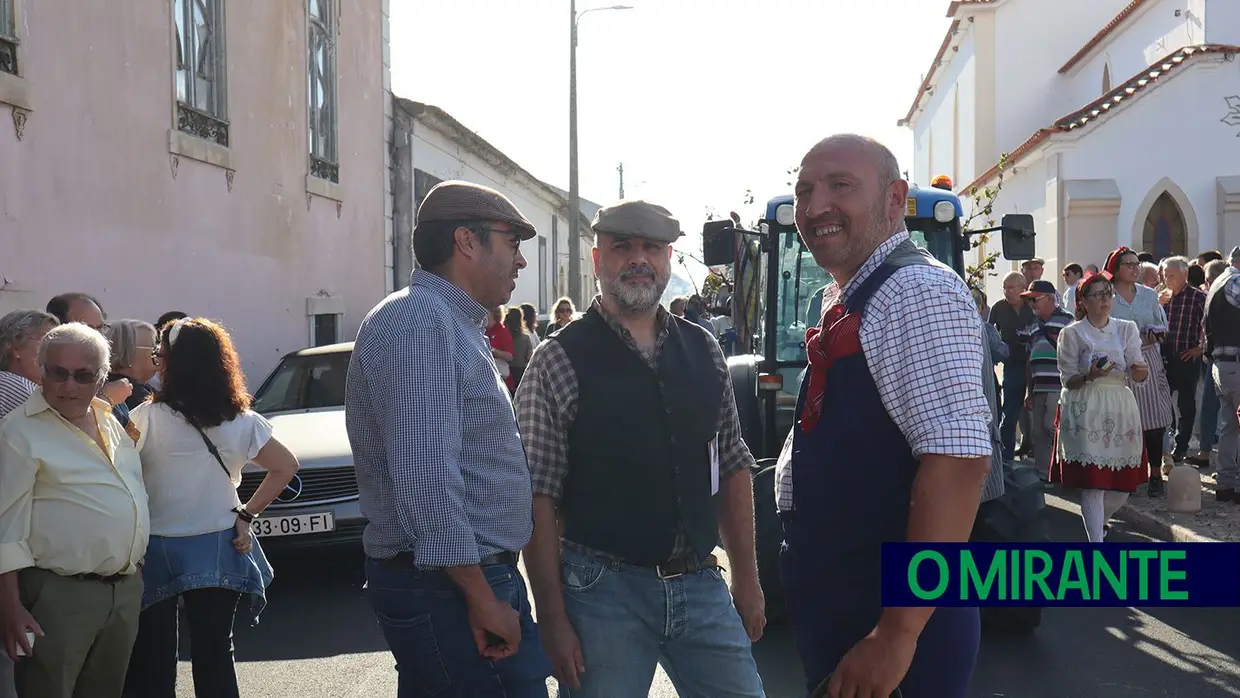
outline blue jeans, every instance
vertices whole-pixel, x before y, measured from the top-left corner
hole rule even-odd
[[[517,568],[509,565],[484,566],[483,571],[497,598],[509,601],[521,614],[522,636],[517,654],[495,663],[480,656],[468,623],[468,611],[462,594],[454,582],[442,571],[417,569],[412,566],[367,558],[366,565],[368,597],[397,665],[399,698],[547,698],[546,679],[551,673],[551,665],[541,646],[537,628],[532,618],[526,585]]]
[[[1211,451],[1217,441],[1220,428],[1219,414],[1220,408],[1219,396],[1213,380],[1211,364],[1202,360],[1201,367],[1203,381],[1202,395],[1199,418],[1199,432],[1200,450],[1207,454]]]
[[[1026,389],[1026,361],[1015,361],[1009,360],[1004,363],[1003,380],[1002,417],[1000,427],[1000,433],[1004,460],[1014,459],[1017,426],[1023,411]]]
[[[579,675],[581,689],[560,685],[561,698],[645,698],[649,692],[657,663],[662,665],[681,698],[760,698],[765,695],[752,653],[752,646],[720,570],[714,569],[662,580],[651,570],[629,566],[563,549],[562,554],[562,578],[567,614],[579,638],[586,671]]]

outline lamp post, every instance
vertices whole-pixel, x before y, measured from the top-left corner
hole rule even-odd
[[[569,156],[570,160],[569,187],[569,233],[568,242],[570,258],[569,263],[569,296],[576,303],[584,302],[581,296],[581,281],[580,219],[581,213],[578,178],[577,94],[576,65],[576,55],[578,24],[580,18],[593,11],[634,9],[630,6],[618,5],[585,9],[579,15],[575,8],[575,0],[570,0],[570,55]]]

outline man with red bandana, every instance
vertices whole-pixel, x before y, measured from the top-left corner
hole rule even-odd
[[[888,696],[898,687],[907,698],[964,698],[979,647],[980,623],[977,608],[883,608],[881,597],[881,543],[911,541],[961,542],[969,539],[979,503],[1002,491],[1001,468],[991,466],[997,439],[983,375],[989,362],[981,320],[963,279],[912,243],[903,223],[908,186],[891,151],[871,139],[839,134],[816,144],[803,159],[795,188],[797,229],[814,258],[836,281],[824,292],[822,322],[806,334],[810,368],[797,405],[797,421],[777,468],[777,501],[786,530],[781,572],[809,690],[826,681],[826,694],[834,698]]]

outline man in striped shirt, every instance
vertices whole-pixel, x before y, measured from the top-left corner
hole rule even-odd
[[[1055,422],[1061,386],[1057,360],[1057,341],[1060,330],[1073,321],[1073,317],[1058,306],[1056,289],[1050,281],[1036,280],[1021,296],[1033,311],[1035,322],[1029,329],[1029,355],[1026,384],[1028,388],[1025,406],[1030,415],[1032,443],[1036,465],[1041,473],[1048,474],[1054,440]]]

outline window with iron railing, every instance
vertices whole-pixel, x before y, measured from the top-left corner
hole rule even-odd
[[[227,72],[224,9],[224,0],[171,0],[177,37],[175,73],[177,104],[177,129],[225,147],[229,147],[229,126],[227,118]]]
[[[16,21],[16,0],[0,0],[0,72],[8,73],[14,75],[19,75],[18,54],[18,45]]]
[[[337,9],[335,0],[308,0],[308,103],[310,175],[335,183],[339,183],[337,92]]]

